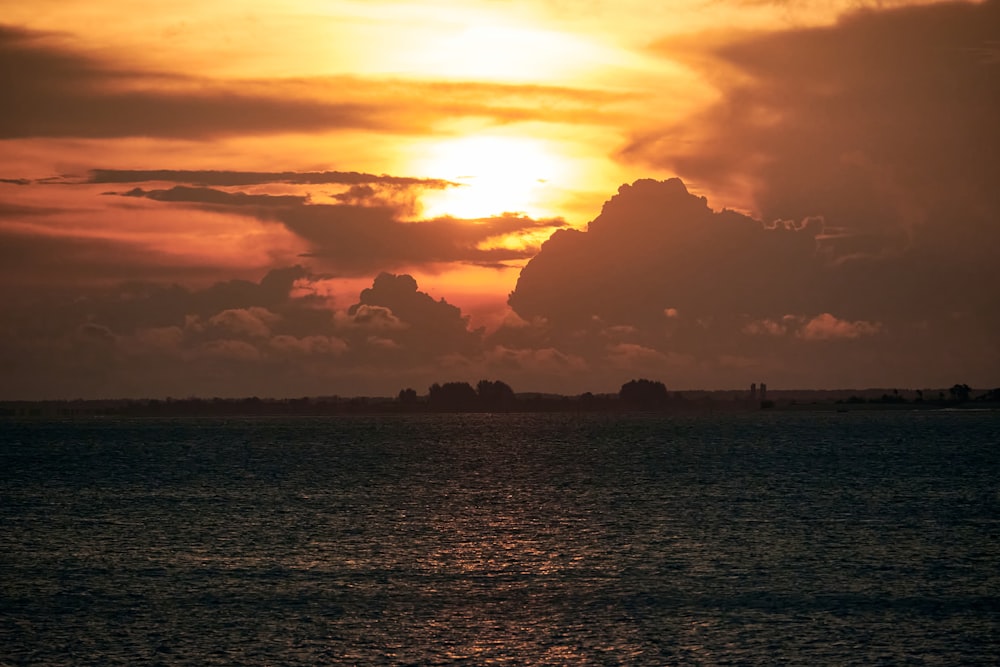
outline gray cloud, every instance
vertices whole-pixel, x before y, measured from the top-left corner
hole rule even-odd
[[[446,180],[380,175],[349,171],[296,172],[292,171],[272,172],[256,172],[225,170],[169,170],[165,169],[143,170],[93,169],[85,182],[95,184],[165,182],[173,182],[205,187],[261,185],[278,183],[289,184],[311,184],[378,185],[440,189],[459,185]]]

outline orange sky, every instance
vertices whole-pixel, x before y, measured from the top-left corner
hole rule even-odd
[[[517,389],[610,390],[639,372],[657,373],[671,386],[738,387],[763,378],[801,386],[996,382],[1000,363],[994,326],[997,199],[998,3],[601,1],[429,2],[161,2],[136,11],[132,2],[38,0],[0,3],[0,61],[7,101],[0,113],[0,285],[18,306],[0,325],[15,383],[2,397],[236,392],[250,380],[258,393],[394,393],[397,382],[505,376]],[[384,302],[395,325],[362,336],[354,322],[361,292],[381,272],[415,277],[420,294],[458,306],[473,344],[451,350],[424,344],[437,330],[433,319],[408,322]],[[763,229],[787,226],[796,242],[704,231],[684,196],[633,189],[622,195],[604,241],[588,225],[622,184],[677,177],[715,212],[728,209]],[[208,301],[213,286],[241,281],[261,289],[267,272],[298,265],[303,273],[289,302]],[[191,302],[152,320],[118,292],[134,283],[181,288]],[[271,339],[208,332],[212,316],[262,307],[286,324],[267,327]],[[769,276],[771,300],[749,295],[740,303],[703,285],[680,285],[692,274],[704,282],[748,282],[732,268],[744,263]],[[238,347],[249,370],[232,370],[222,358],[219,382],[166,370]],[[273,336],[337,339],[320,362],[282,357]],[[957,331],[971,338],[922,370],[917,363]],[[43,303],[108,303],[42,317]],[[109,347],[96,354],[80,332],[100,331]],[[815,294],[784,292],[806,276],[816,281]],[[316,378],[273,368],[309,364]],[[79,379],[102,368],[103,387]],[[306,325],[305,309],[329,319]],[[673,281],[639,288],[628,280]],[[148,347],[152,340],[173,341],[172,349]],[[786,256],[774,244],[806,248]],[[649,319],[673,307],[670,322]],[[137,369],[154,373],[146,388]]]

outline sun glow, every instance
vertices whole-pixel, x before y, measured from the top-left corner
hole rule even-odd
[[[554,215],[548,200],[553,181],[565,182],[571,166],[543,141],[526,137],[472,136],[432,143],[416,162],[415,173],[456,182],[458,186],[428,193],[423,199],[424,217],[451,216],[465,218],[477,218],[510,213],[524,214],[533,217],[545,217]]]

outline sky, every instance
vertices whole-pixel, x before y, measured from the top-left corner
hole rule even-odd
[[[614,393],[628,379],[662,380],[670,390],[739,388],[763,382],[774,388],[997,387],[1000,377],[1000,2],[695,0],[229,1],[151,3],[0,0],[0,399],[382,395],[448,381],[504,380],[517,391]]]

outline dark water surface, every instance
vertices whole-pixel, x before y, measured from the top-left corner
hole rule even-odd
[[[209,664],[894,664],[992,664],[1000,660],[1000,415],[993,413],[893,413],[874,414],[753,414],[717,417],[502,415],[155,420],[0,421],[0,665]]]

